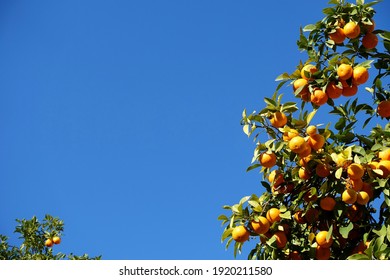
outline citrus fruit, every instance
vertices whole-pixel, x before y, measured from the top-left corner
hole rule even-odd
[[[390,100],[383,100],[385,101],[381,101],[378,105],[377,110],[378,115],[384,118],[386,118],[390,117]]]
[[[357,38],[360,34],[360,27],[356,22],[352,21],[350,21],[343,27],[344,33],[346,37],[352,39]]]
[[[390,148],[386,148],[388,149],[384,149],[384,150],[379,152],[378,155],[379,159],[384,160],[390,160]]]
[[[372,49],[376,47],[378,43],[378,38],[376,34],[371,33],[367,33],[362,39],[362,45],[367,49]]]
[[[249,239],[250,233],[246,227],[242,225],[235,227],[232,232],[232,238],[237,242],[241,242],[241,243],[246,241]]]
[[[355,180],[359,179],[363,177],[365,171],[363,166],[361,164],[357,163],[353,163],[348,166],[347,171],[349,178]]]
[[[343,63],[339,65],[337,69],[337,74],[340,80],[346,80],[352,77],[353,73],[353,69],[351,65]]]
[[[57,236],[56,236],[54,237],[53,238],[53,243],[57,245],[61,243],[61,238]]]
[[[254,221],[251,222],[252,230],[258,234],[263,234],[267,232],[268,232],[270,225],[269,221],[265,218],[265,217],[262,216],[258,217],[258,222]]]
[[[350,97],[356,95],[357,91],[358,93],[358,89],[357,85],[353,84],[349,85],[347,82],[342,80],[341,82],[343,87],[342,94],[343,96]]]
[[[383,171],[383,175],[380,177],[384,178],[388,178],[390,174],[390,160],[380,160],[379,163],[378,168]]]
[[[372,18],[371,20],[370,18],[371,24],[363,24],[363,27],[362,25],[364,32],[369,33],[373,32],[375,28],[375,22]]]
[[[348,204],[354,204],[356,202],[357,198],[357,192],[354,190],[350,188],[347,188],[342,194],[342,201]]]
[[[272,152],[263,152],[265,153],[261,153],[259,157],[259,162],[260,160],[261,165],[267,168],[269,168],[273,167],[276,163],[277,158],[275,154]]]
[[[274,233],[274,235],[276,238],[276,246],[280,249],[285,247],[287,243],[287,239],[286,234],[282,231],[278,231]]]
[[[331,81],[327,86],[325,91],[329,98],[334,99],[339,98],[341,96],[343,89],[337,85],[335,81]]]
[[[279,222],[281,219],[279,215],[280,215],[280,210],[276,208],[272,208],[267,211],[266,216],[267,219],[271,224],[275,222]]]
[[[280,111],[273,113],[271,120],[270,118],[271,125],[277,128],[283,127],[287,122],[287,116],[282,112],[278,112]]]
[[[356,203],[360,204],[361,205],[365,205],[369,202],[370,198],[367,192],[363,191],[359,191],[358,193],[357,191],[357,196]]]
[[[311,173],[307,168],[303,167],[301,167],[298,172],[298,174],[299,178],[303,180],[307,180],[311,178]]]
[[[321,246],[317,246],[316,251],[316,259],[319,260],[327,260],[329,259],[331,255],[331,251],[329,247],[326,248]]]
[[[268,178],[269,182],[275,186],[278,186],[284,182],[284,178],[282,173],[278,170],[274,170],[269,174]]]
[[[317,134],[310,136],[308,139],[308,143],[312,149],[317,151],[323,147],[325,143],[325,137],[323,135],[319,134]]]
[[[356,191],[360,191],[362,188],[363,184],[363,180],[360,178],[354,180],[352,179],[350,179],[349,184],[348,183],[347,187],[351,188]]]
[[[323,91],[319,89],[315,90],[314,91],[310,97],[310,101],[314,104],[318,106],[321,106],[327,103],[328,98],[327,94]]]
[[[306,221],[304,217],[303,218],[303,214],[304,214],[302,210],[299,210],[294,213],[294,217],[295,221],[299,224],[303,224],[307,222]]]
[[[316,126],[312,125],[311,125],[307,127],[306,130],[306,134],[310,136],[312,136],[318,133],[317,128]]]
[[[345,36],[343,28],[339,28],[341,27],[337,28],[336,28],[334,32],[327,34],[329,35],[329,39],[333,40],[335,43],[336,44],[342,44],[344,41],[346,37],[346,34]]]
[[[289,147],[291,151],[298,154],[304,151],[306,147],[304,146],[307,145],[307,144],[304,138],[300,136],[294,136],[289,142]]]
[[[334,198],[332,197],[325,197],[320,200],[320,205],[321,209],[325,210],[326,211],[332,211],[336,205],[336,202]]]
[[[313,80],[313,74],[317,72],[318,70],[315,65],[310,64],[306,64],[301,70],[301,78],[308,80]]]
[[[360,66],[353,68],[353,76],[352,83],[356,85],[364,84],[368,80],[369,76],[369,74],[367,68]]]
[[[328,177],[329,176],[331,172],[330,167],[328,164],[324,163],[318,163],[316,167],[316,173],[319,177],[324,178]]]
[[[52,239],[46,239],[44,244],[45,244],[46,247],[52,247],[53,245],[54,244]]]
[[[328,248],[333,244],[333,240],[332,236],[327,240],[326,238],[328,234],[328,231],[321,231],[319,232],[318,232],[315,238],[318,245],[324,248]]]

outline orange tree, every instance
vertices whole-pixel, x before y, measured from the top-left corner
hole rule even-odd
[[[59,246],[64,228],[64,224],[62,220],[45,214],[45,217],[41,223],[35,216],[30,220],[23,219],[21,220],[16,220],[18,224],[14,232],[19,234],[19,237],[22,241],[19,246],[15,246],[8,244],[8,237],[0,234],[0,260],[59,260],[63,259],[78,260],[85,260],[100,259],[100,256],[90,258],[87,254],[79,256],[71,254],[58,253],[54,254],[53,249],[54,246]]]
[[[375,2],[368,3],[358,0],[354,3],[332,0],[324,11],[325,17],[317,23],[308,25],[301,30],[297,48],[307,54],[307,61],[301,62],[293,73],[284,73],[276,79],[279,83],[273,95],[265,98],[265,108],[247,115],[245,109],[242,116],[243,131],[257,142],[251,166],[247,170],[260,170],[265,190],[261,195],[254,194],[242,198],[237,204],[223,207],[231,214],[218,216],[224,227],[221,240],[226,243],[226,248],[234,245],[234,255],[242,251],[243,246],[252,246],[247,259],[390,259],[390,183],[390,126],[388,122],[390,115],[390,95],[388,79],[390,74],[390,33],[375,26]],[[333,121],[323,125],[314,122],[316,111],[335,116]],[[282,88],[290,91],[291,101],[282,102]],[[362,93],[371,97],[362,104],[358,99]],[[366,83],[371,86],[362,87]]]

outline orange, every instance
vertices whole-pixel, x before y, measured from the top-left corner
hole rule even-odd
[[[53,243],[58,245],[59,244],[61,243],[61,238],[57,236],[53,237]]]
[[[310,155],[312,151],[312,149],[306,142],[305,147],[305,148],[301,153],[297,154],[302,158],[306,157]]]
[[[329,98],[335,99],[340,97],[342,93],[343,89],[337,85],[335,81],[331,81],[327,86],[325,91]]]
[[[388,148],[384,150],[379,152],[378,155],[378,157],[382,160],[390,160],[390,148]]]
[[[333,211],[334,207],[336,206],[336,202],[334,198],[332,197],[325,197],[320,200],[320,205],[321,209],[325,210],[326,211]]]
[[[342,94],[343,96],[350,97],[356,95],[357,91],[358,93],[358,89],[357,85],[353,84],[349,85],[346,81],[341,81],[343,87]]]
[[[259,217],[258,218],[258,222],[254,221],[251,222],[252,229],[258,234],[264,234],[269,231],[270,224],[269,222],[265,217],[261,216]]]
[[[259,162],[260,160],[261,165],[267,168],[271,168],[272,167],[276,164],[276,159],[277,161],[276,155],[272,152],[263,152],[265,153],[261,153],[259,157]]]
[[[316,126],[312,125],[311,125],[307,127],[306,130],[306,134],[310,136],[312,136],[318,133],[317,128]]]
[[[352,21],[351,21],[346,24],[345,25],[343,29],[346,37],[352,39],[357,38],[360,34],[360,27],[356,22]]]
[[[241,242],[241,243],[246,241],[249,239],[250,233],[246,227],[242,225],[235,227],[232,232],[232,236],[235,241],[237,242]]]
[[[267,219],[271,224],[275,222],[279,222],[281,219],[279,215],[280,215],[280,210],[276,208],[272,208],[267,211],[266,216]]]
[[[315,91],[311,94],[310,99],[312,103],[318,106],[321,106],[327,103],[328,98],[327,94],[323,91],[319,89],[315,90],[313,90]]]
[[[315,65],[310,64],[306,64],[301,70],[301,78],[308,80],[313,80],[313,74],[317,72],[318,70]]]
[[[359,179],[355,179],[355,180],[352,179],[350,180],[348,185],[346,186],[349,188],[351,188],[356,191],[360,191],[362,189],[363,183],[363,181],[360,177]]]
[[[376,34],[371,33],[367,33],[363,38],[362,41],[362,45],[367,49],[372,49],[376,47],[378,43],[378,38]]]
[[[283,139],[284,141],[288,141],[292,139],[294,137],[300,134],[299,133],[297,130],[293,129],[289,129],[289,130],[284,132],[283,135]]]
[[[298,154],[304,151],[306,148],[307,143],[306,142],[304,138],[300,136],[294,136],[289,142],[289,147],[291,151]]]
[[[383,175],[380,177],[384,178],[388,178],[390,174],[390,160],[383,160],[379,161],[379,163],[378,168],[382,170],[383,171]]]
[[[340,80],[346,80],[352,77],[353,73],[353,69],[351,65],[349,64],[341,63],[337,69],[337,75],[338,75]]]
[[[289,260],[302,260],[302,258],[299,252],[298,251],[295,251],[291,252],[288,256]]]
[[[334,32],[333,33],[329,33],[329,39],[333,40],[335,43],[336,44],[342,44],[344,41],[346,37],[345,33],[344,32],[343,28],[336,28]]]
[[[301,167],[298,172],[298,174],[299,178],[303,180],[307,180],[311,178],[311,173],[307,168],[303,167]]]
[[[287,243],[287,239],[286,234],[282,231],[278,231],[274,233],[274,235],[276,238],[276,246],[280,249],[285,247]]]
[[[329,231],[322,231],[318,232],[315,238],[318,245],[324,248],[328,248],[333,244],[333,240],[332,235],[329,239],[329,240],[326,239],[328,232]]]
[[[356,202],[361,205],[365,205],[369,202],[370,198],[367,192],[363,191],[361,191],[357,193],[357,197]]]
[[[300,97],[300,98],[305,99],[307,99],[308,95],[310,98],[310,94],[308,86],[308,81],[305,79],[302,78],[295,80],[293,84],[294,93]],[[300,89],[299,93],[295,91],[299,90],[297,89]],[[308,100],[304,100],[306,101]]]
[[[371,201],[373,198],[373,189],[371,185],[371,184],[364,182],[362,186],[361,192],[362,191],[363,191],[367,193]]]
[[[319,210],[318,210],[314,208],[311,208],[307,210],[305,214],[305,219],[307,223],[311,224],[315,223],[318,219],[319,215]]]
[[[44,241],[46,242],[44,243],[46,247],[52,247],[53,245],[54,244],[52,239],[48,239]]]
[[[331,255],[331,251],[329,247],[327,248],[321,246],[317,246],[316,251],[316,259],[319,260],[329,260],[329,259]]]
[[[316,201],[318,197],[317,194],[312,194],[311,190],[310,190],[306,192],[304,196],[304,200],[308,203],[314,201]]]
[[[355,163],[353,163],[348,166],[347,171],[349,178],[355,180],[359,179],[363,177],[365,171],[363,166],[361,164]]]
[[[302,210],[298,210],[298,211],[294,213],[294,217],[295,221],[299,224],[304,224],[306,222],[304,216],[303,218],[303,214],[304,214]]]
[[[354,204],[356,202],[357,198],[357,192],[355,190],[348,188],[342,194],[342,201],[348,204]]]
[[[272,185],[273,184],[276,187],[283,183],[284,182],[284,178],[282,172],[281,174],[280,170],[274,170],[269,174],[268,179]]]
[[[356,85],[360,85],[366,83],[369,77],[369,74],[367,68],[360,66],[353,68],[353,76],[352,83]]]
[[[351,220],[349,221],[355,222],[359,221],[362,218],[363,214],[361,210],[357,205],[353,204],[353,205],[348,206],[347,211],[347,217]]]
[[[325,178],[329,176],[331,172],[330,169],[329,165],[324,163],[318,163],[316,167],[316,174],[320,177]]]
[[[377,110],[378,115],[384,118],[389,118],[390,116],[390,100],[383,100],[385,101],[381,101],[378,105]]]
[[[325,143],[325,137],[323,135],[319,134],[317,134],[310,136],[308,139],[308,143],[312,149],[316,150],[317,151],[323,147]]]
[[[364,30],[366,33],[370,33],[374,31],[375,27],[375,21],[372,19],[370,19],[370,20],[372,24],[363,24],[363,26],[362,26]]]
[[[280,111],[273,113],[271,120],[270,118],[271,125],[277,128],[283,127],[287,122],[287,116],[282,112],[278,112]]]

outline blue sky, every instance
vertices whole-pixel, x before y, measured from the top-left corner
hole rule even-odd
[[[106,259],[233,259],[232,251],[226,252],[220,241],[221,229],[217,216],[226,213],[221,207],[225,204],[234,204],[243,196],[262,192],[259,174],[244,172],[251,161],[254,145],[244,134],[239,123],[243,109],[258,110],[264,106],[263,97],[272,95],[276,86],[275,77],[284,72],[292,72],[301,59],[305,59],[296,46],[300,27],[320,20],[327,1],[234,1],[230,0],[164,1],[74,1],[18,1],[0,1],[0,181],[2,202],[0,206],[0,234],[12,235],[16,218],[30,218],[34,215],[41,219],[47,213],[65,220],[65,234],[61,246],[54,249],[67,253],[101,255]],[[389,26],[389,20],[385,12],[390,3],[377,4],[376,26]]]

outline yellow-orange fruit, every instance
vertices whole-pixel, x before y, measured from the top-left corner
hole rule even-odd
[[[306,130],[306,134],[310,136],[313,136],[317,134],[318,133],[317,128],[316,126],[312,125],[311,125],[307,127]]]
[[[307,144],[304,138],[300,136],[294,136],[289,142],[289,147],[291,151],[298,154],[304,151],[306,147],[304,146]]]
[[[330,248],[333,243],[333,239],[331,235],[329,239],[330,240],[326,240],[327,234],[328,236],[328,231],[321,231],[317,233],[316,237],[316,241],[318,245],[324,248]]]
[[[342,95],[343,89],[336,84],[336,82],[332,81],[327,85],[327,86],[325,91],[329,98],[334,99],[338,98]]]
[[[254,221],[251,222],[252,230],[258,234],[264,234],[269,231],[270,225],[269,221],[265,217],[261,216],[258,218],[258,222]]]
[[[57,236],[54,236],[53,239],[53,243],[57,245],[61,243],[61,238]]]
[[[317,151],[323,147],[325,143],[325,137],[323,135],[319,134],[317,134],[310,136],[308,139],[308,143],[312,149]]]
[[[357,193],[357,197],[356,202],[357,203],[361,205],[365,205],[369,202],[370,198],[367,192],[363,191],[361,191]]]
[[[362,188],[363,184],[363,180],[360,178],[358,179],[354,179],[356,180],[350,179],[348,186],[347,184],[347,187],[351,188],[356,191],[360,191]]]
[[[240,242],[242,243],[248,240],[250,235],[250,233],[246,227],[242,225],[235,227],[232,232],[232,237],[236,242]]]
[[[54,244],[52,239],[46,239],[45,242],[45,246],[48,247],[52,247],[53,245]]]
[[[342,194],[342,201],[348,204],[354,204],[356,202],[357,198],[357,192],[355,190],[348,188]]]
[[[331,255],[331,251],[329,247],[325,247],[327,248],[321,246],[317,246],[316,251],[316,259],[319,260],[329,260]]]
[[[342,80],[341,82],[343,87],[342,94],[343,96],[350,97],[356,95],[358,91],[358,88],[356,84],[352,84],[350,85],[345,81]]]
[[[368,80],[369,76],[369,74],[367,68],[360,66],[353,68],[353,76],[352,83],[356,85],[364,84]]]
[[[357,38],[360,34],[360,27],[356,22],[352,21],[351,21],[346,24],[345,25],[343,29],[346,37],[352,39]]]
[[[325,210],[326,211],[333,211],[334,207],[336,206],[336,202],[334,198],[332,197],[325,197],[320,200],[320,205],[321,209]]]
[[[359,179],[363,177],[365,171],[363,166],[361,164],[355,163],[353,163],[348,166],[347,171],[349,178],[355,180]]]
[[[334,32],[333,33],[329,33],[329,39],[333,40],[335,43],[336,44],[342,44],[344,41],[346,37],[346,34],[345,36],[344,32],[343,28],[336,28]]]
[[[353,69],[351,65],[349,64],[341,63],[337,69],[337,73],[339,77],[340,80],[346,80],[352,77],[353,73]]]
[[[267,168],[269,168],[273,167],[276,163],[277,159],[275,154],[272,152],[263,152],[265,153],[261,153],[259,157],[259,162],[260,160],[261,165]]]
[[[380,177],[384,178],[388,178],[390,174],[390,160],[380,160],[379,163],[378,167],[381,171],[382,169],[383,175]]]
[[[287,243],[287,239],[286,234],[282,231],[278,231],[274,233],[274,235],[276,238],[276,246],[281,249],[285,247]]]
[[[277,128],[281,128],[282,127],[286,124],[288,120],[286,115],[282,112],[280,112],[278,111],[273,114],[270,120],[271,125]]]
[[[390,160],[390,148],[386,148],[388,149],[384,149],[383,151],[378,152],[378,155],[379,159],[384,160]]]
[[[316,89],[318,90],[314,90],[310,97],[310,101],[314,104],[318,106],[321,106],[327,103],[328,97],[326,93],[320,89]]]
[[[307,180],[311,178],[311,173],[307,168],[303,167],[301,167],[298,172],[298,175],[300,179]]]
[[[284,177],[282,173],[278,170],[274,170],[269,174],[268,178],[269,182],[275,186],[278,186],[284,182]]]
[[[267,219],[271,224],[275,222],[279,222],[281,219],[280,214],[280,210],[276,208],[272,208],[267,211],[266,216]]]
[[[316,174],[320,177],[325,178],[329,176],[331,172],[330,167],[328,164],[324,163],[318,163],[316,167]]]
[[[310,64],[306,64],[301,70],[301,78],[308,80],[313,80],[313,74],[317,72],[318,70],[315,65]]]

